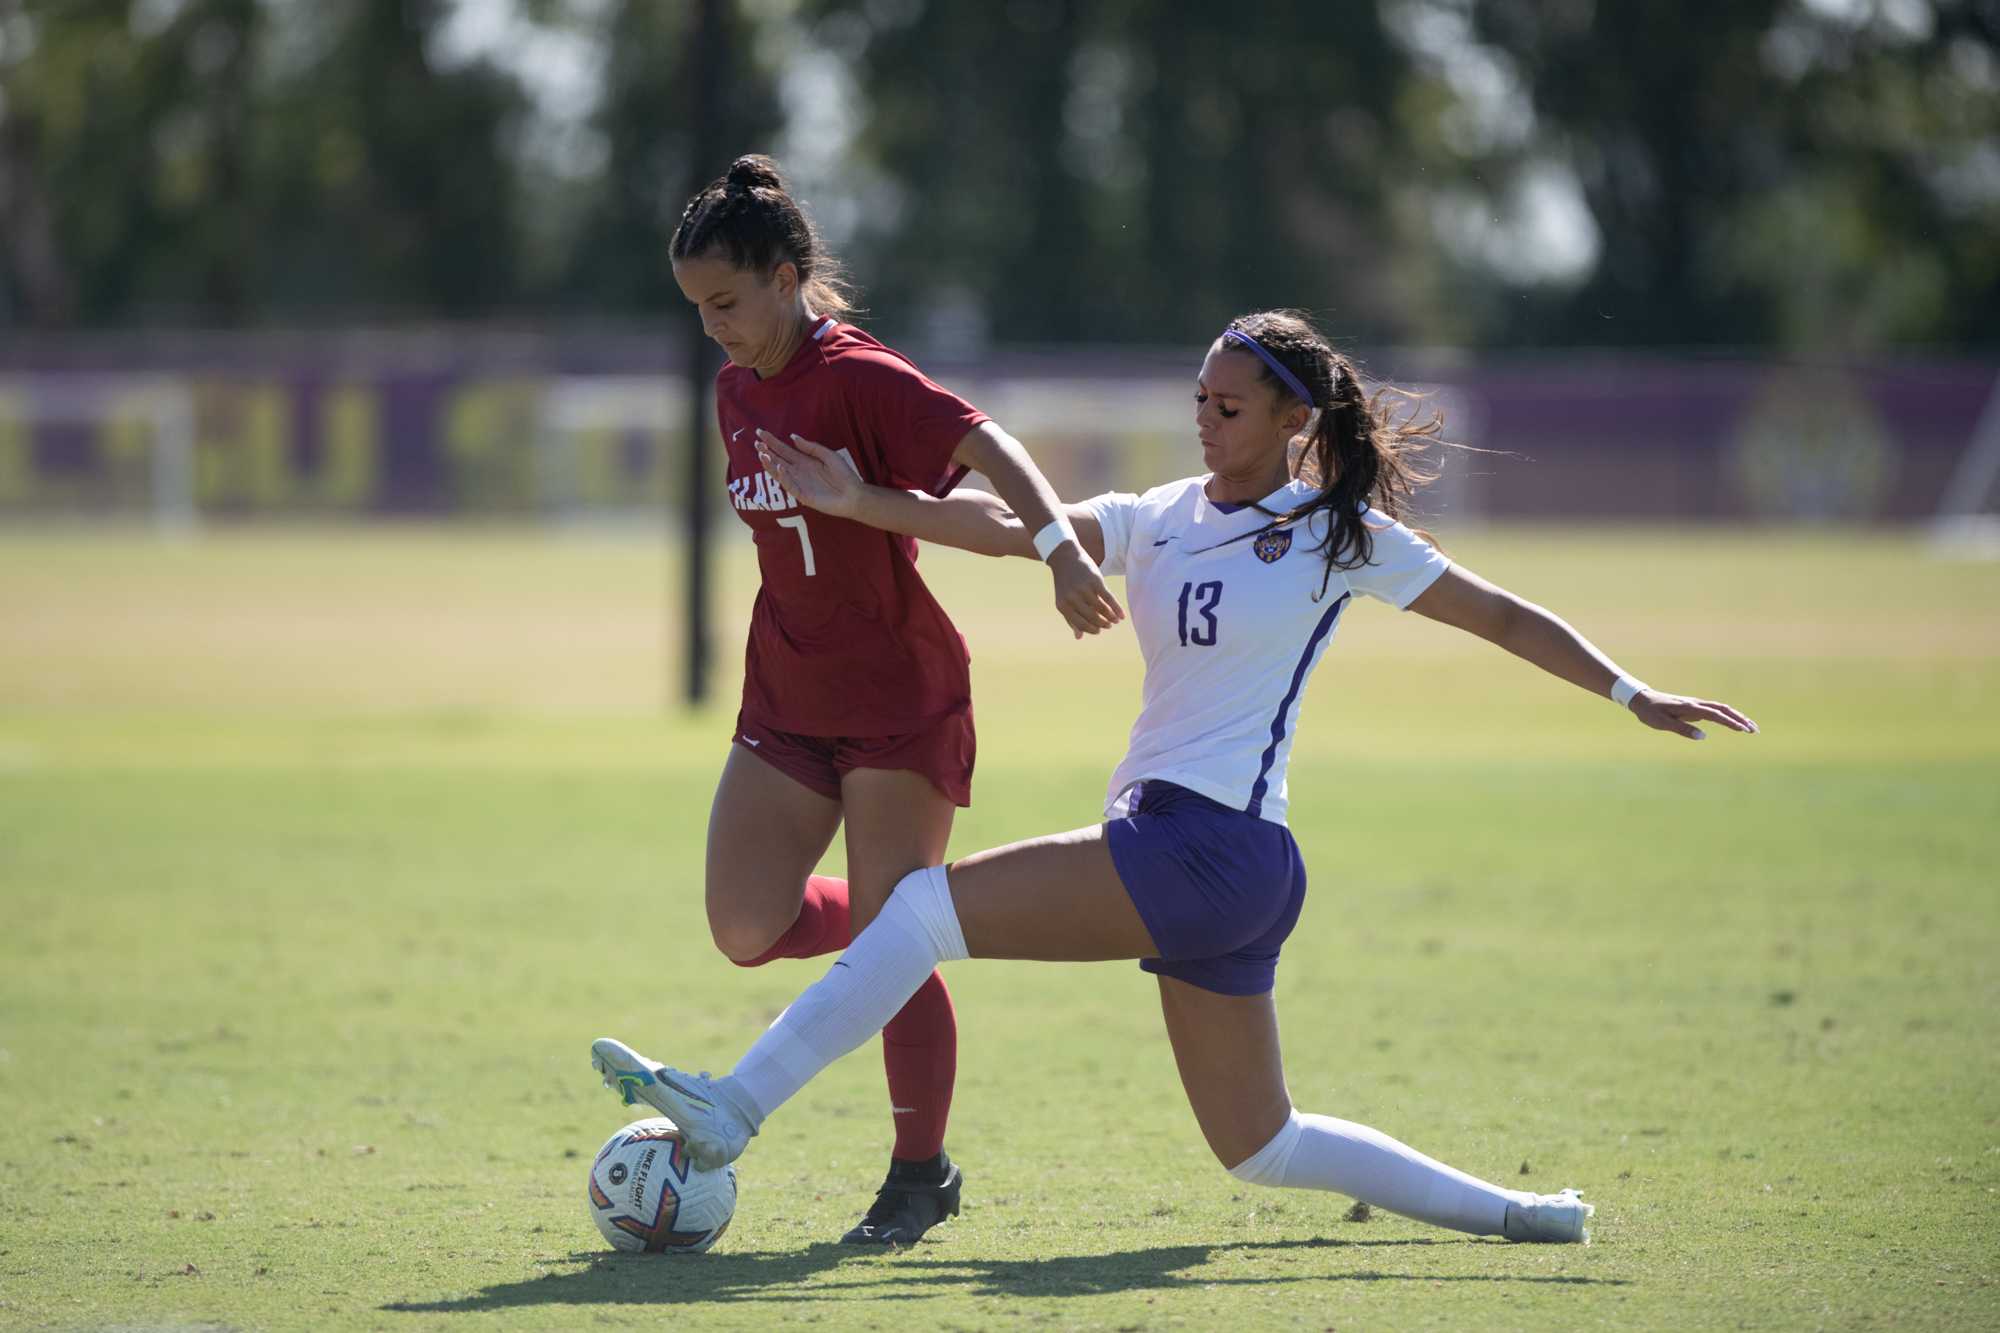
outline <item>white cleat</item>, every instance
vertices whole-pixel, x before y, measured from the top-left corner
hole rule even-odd
[[[694,1164],[701,1169],[716,1169],[739,1158],[756,1129],[706,1073],[691,1075],[648,1059],[614,1038],[599,1038],[592,1045],[592,1062],[607,1086],[620,1094],[626,1106],[642,1101],[660,1111],[680,1129]]]
[[[1535,1196],[1530,1204],[1509,1204],[1504,1215],[1503,1232],[1506,1239],[1515,1241],[1554,1243],[1589,1243],[1587,1223],[1594,1213],[1594,1206],[1583,1201],[1578,1190],[1566,1189],[1556,1194]]]

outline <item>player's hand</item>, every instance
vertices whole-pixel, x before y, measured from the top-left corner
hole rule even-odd
[[[838,454],[794,433],[788,442],[760,427],[756,435],[756,448],[763,467],[802,505],[839,517],[853,517],[862,501],[864,484],[853,468]]]
[[[1056,606],[1079,640],[1086,633],[1095,634],[1122,621],[1125,613],[1105,583],[1099,568],[1073,540],[1057,548],[1048,561],[1054,580]]]
[[[1645,725],[1696,740],[1705,739],[1705,734],[1698,723],[1711,722],[1739,732],[1754,734],[1759,730],[1755,722],[1734,708],[1719,702],[1675,695],[1649,689],[1635,694],[1628,707]]]

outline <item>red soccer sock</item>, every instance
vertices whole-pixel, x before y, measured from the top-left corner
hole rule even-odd
[[[799,914],[793,923],[766,951],[749,960],[737,960],[739,967],[757,967],[781,958],[802,959],[843,951],[852,941],[847,880],[812,875],[807,881]]]
[[[908,1161],[928,1160],[941,1152],[954,1089],[957,1051],[955,1013],[941,973],[935,971],[882,1031],[884,1060],[896,1130],[893,1158]]]

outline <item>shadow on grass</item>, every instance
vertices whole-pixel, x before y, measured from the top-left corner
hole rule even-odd
[[[1598,1286],[1629,1286],[1626,1280],[1561,1275],[1396,1273],[1370,1269],[1346,1272],[1217,1276],[1194,1271],[1215,1257],[1319,1249],[1370,1249],[1497,1244],[1468,1238],[1463,1240],[1399,1239],[1350,1241],[1318,1239],[1177,1246],[1104,1254],[1025,1260],[930,1256],[931,1246],[890,1253],[825,1242],[794,1251],[743,1252],[689,1257],[625,1255],[594,1251],[572,1253],[563,1262],[583,1264],[580,1269],[495,1286],[459,1299],[386,1303],[386,1311],[425,1313],[491,1311],[531,1305],[649,1304],[674,1305],[760,1300],[839,1301],[864,1290],[870,1299],[911,1300],[942,1296],[1074,1296],[1234,1285],[1274,1286],[1324,1282],[1480,1282]],[[808,1280],[848,1264],[862,1265],[851,1280]]]

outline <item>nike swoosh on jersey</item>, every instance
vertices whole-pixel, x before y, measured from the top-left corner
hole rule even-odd
[[[743,430],[748,428],[739,428],[732,432],[731,437],[732,442],[736,440],[743,432]]]
[[[1152,545],[1156,547],[1162,546],[1172,541],[1177,539],[1177,536],[1171,536],[1153,541]]]

